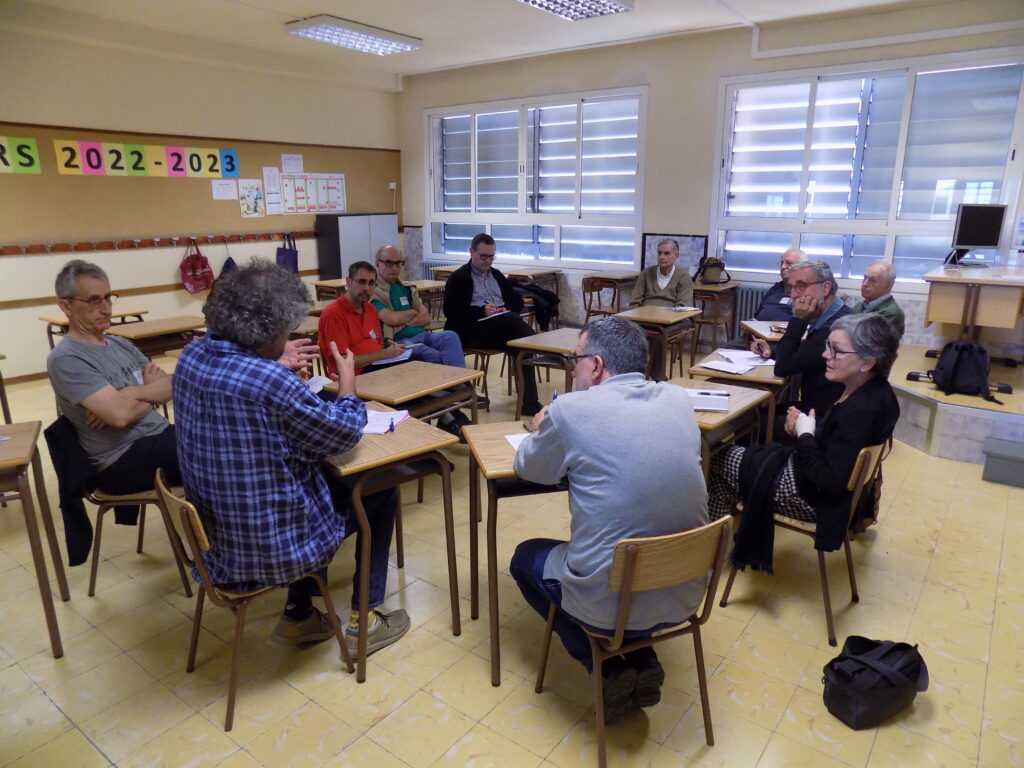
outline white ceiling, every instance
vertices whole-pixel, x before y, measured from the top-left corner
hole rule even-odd
[[[571,23],[512,0],[32,0],[4,0],[0,2],[0,25],[20,31],[74,39],[109,47],[138,47],[231,62],[235,65],[314,70],[326,78],[357,79],[365,76],[368,87],[396,88],[398,76],[584,47],[604,45],[700,30],[768,23],[803,17],[895,5],[920,4],[920,0],[637,0],[634,12]],[[286,35],[284,23],[324,13],[424,39],[422,50],[381,57],[354,52]]]

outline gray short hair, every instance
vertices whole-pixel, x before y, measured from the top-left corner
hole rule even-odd
[[[55,295],[61,299],[67,299],[73,297],[77,291],[76,281],[79,276],[88,276],[104,280],[109,284],[109,278],[103,269],[96,264],[76,259],[66,263],[58,274],[55,283]]]
[[[892,263],[885,261],[878,261],[869,265],[869,267],[880,266],[880,277],[885,280],[891,288],[895,283],[897,275],[894,265]]]
[[[646,333],[635,323],[626,319],[610,316],[592,320],[586,324],[582,331],[586,336],[583,353],[602,357],[607,372],[612,376],[636,372],[645,373],[648,363],[649,349]]]
[[[253,258],[249,264],[228,272],[216,280],[203,309],[210,331],[246,349],[257,350],[282,338],[302,321],[312,303],[306,286],[298,275],[265,259]]]
[[[848,335],[854,352],[861,358],[873,358],[877,361],[874,370],[877,375],[887,378],[898,353],[900,341],[899,334],[887,319],[876,313],[858,313],[846,315],[833,322],[831,330],[842,330]]]
[[[813,270],[818,280],[830,283],[832,287],[831,294],[834,295],[838,287],[831,268],[825,261],[807,261],[801,263],[790,270],[790,275],[798,269],[807,269],[809,268]]]
[[[677,240],[673,238],[665,238],[657,243],[658,248],[667,243],[672,244],[673,250],[677,253],[679,253],[679,244]]]

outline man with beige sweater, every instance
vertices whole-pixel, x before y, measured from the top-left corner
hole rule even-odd
[[[644,269],[638,278],[630,297],[630,308],[649,305],[669,307],[680,306],[693,306],[693,281],[685,271],[677,268],[675,264],[679,257],[679,246],[676,240],[669,238],[657,243],[657,265]]]

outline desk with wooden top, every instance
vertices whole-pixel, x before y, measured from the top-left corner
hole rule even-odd
[[[979,327],[1014,329],[1024,311],[1024,267],[994,267],[988,268],[947,266],[935,269],[923,275],[929,287],[925,321],[960,325],[961,339],[976,341]]]
[[[565,374],[565,391],[571,391],[573,384],[572,378],[573,366],[569,363],[567,356],[574,354],[581,330],[574,328],[561,328],[517,339],[507,342],[507,346],[517,350],[513,364],[513,371],[517,385],[517,400],[514,418],[519,419],[522,414],[524,378],[523,365],[530,364],[560,362]],[[541,360],[530,362],[531,358],[536,358],[541,355]]]
[[[410,360],[388,368],[375,370],[371,367],[355,378],[356,395],[362,399],[375,401],[390,406],[407,408],[414,418],[425,420],[437,417],[452,410],[468,405],[471,410],[470,420],[475,424],[477,420],[477,399],[475,383],[484,375],[481,371],[471,368],[462,368],[414,360]],[[454,390],[437,397],[429,396],[445,390]],[[426,398],[421,404],[412,403],[421,398]],[[336,389],[336,385],[327,385],[329,389]]]
[[[729,408],[728,412],[714,411],[696,411],[696,416],[701,435],[701,449],[702,467],[706,481],[709,474],[711,456],[715,449],[725,444],[733,442],[746,425],[751,425],[750,432],[757,436],[757,426],[758,410],[762,404],[768,404],[773,395],[765,390],[710,381],[702,381],[698,382],[686,377],[675,377],[667,383],[691,389],[729,392]],[[766,442],[771,442],[773,435],[773,423],[770,417],[767,424]],[[774,415],[774,409],[769,406],[769,416]]]
[[[712,327],[713,333],[712,346],[717,345],[717,324],[722,324],[727,319],[730,338],[734,333],[736,322],[736,299],[741,282],[732,280],[722,283],[710,284],[695,282],[693,290],[694,303],[702,309],[703,313],[700,319],[695,322],[706,324],[717,323]]]
[[[530,494],[564,492],[563,488],[539,485],[518,480],[513,469],[515,451],[505,436],[523,434],[523,422],[501,422],[466,426],[463,431],[470,449],[469,464],[471,616],[475,620],[479,615],[479,564],[478,521],[480,517],[480,501],[479,474],[483,475],[487,485],[487,503],[486,534],[489,625],[492,686],[500,686],[500,648],[498,606],[499,601],[497,579],[497,505],[500,498]]]
[[[359,475],[352,489],[352,501],[361,532],[359,601],[360,607],[360,630],[357,645],[357,682],[364,682],[366,673],[366,641],[370,540],[369,528],[362,497],[428,474],[439,474],[441,478],[453,631],[453,635],[461,635],[461,622],[458,595],[455,538],[449,463],[440,450],[457,442],[457,438],[424,422],[410,418],[398,424],[393,432],[376,435],[364,435],[352,450],[325,460],[326,464],[341,477]],[[376,403],[368,403],[367,409],[387,411],[391,409]],[[401,542],[400,515],[396,519],[396,538]]]
[[[123,337],[133,342],[145,356],[152,357],[164,353],[169,350],[183,348],[193,337],[192,331],[204,328],[206,324],[205,318],[199,316],[189,315],[149,320],[113,326],[106,331],[108,334]]]
[[[315,281],[311,284],[314,286],[315,298],[319,300],[334,299],[343,294],[346,290],[347,282],[345,278],[340,278],[336,279]]]
[[[46,331],[50,349],[54,348],[54,337],[66,335],[68,329],[69,321],[66,316],[54,314],[54,315],[41,316],[37,318],[47,324]],[[142,317],[150,312],[145,309],[121,309],[111,312],[111,323],[117,325],[144,321]]]
[[[319,317],[323,312],[325,308],[335,301],[335,299],[331,299],[319,300],[315,301],[312,307],[307,311],[307,315],[314,317]]]
[[[740,323],[741,330],[752,335],[757,338],[763,339],[769,343],[776,343],[781,340],[784,334],[787,321],[771,321],[745,320]],[[772,330],[776,328],[782,328],[782,331]]]
[[[35,513],[32,493],[28,480],[28,472],[31,465],[40,513],[53,562],[61,598],[65,601],[71,599],[48,500],[37,444],[41,429],[41,422],[35,421],[0,426],[0,496],[6,495],[5,502],[20,499],[53,656],[58,659],[64,654]]]
[[[766,365],[756,366],[746,373],[736,374],[702,367],[702,363],[710,361],[723,362],[729,362],[716,352],[713,352],[689,368],[690,378],[698,375],[717,380],[723,380],[729,383],[734,383],[767,391],[772,395],[767,401],[767,420],[770,428],[774,424],[777,400],[781,392],[788,382],[787,378],[775,376],[774,371],[774,366]]]
[[[660,347],[656,346],[652,353],[651,378],[660,381],[666,380],[669,367],[670,344],[687,333],[694,333],[694,325],[688,321],[701,315],[701,309],[680,311],[662,306],[647,305],[627,310],[613,316],[631,320],[655,334],[660,341]],[[695,354],[691,348],[691,366]]]

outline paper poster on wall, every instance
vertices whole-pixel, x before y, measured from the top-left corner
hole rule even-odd
[[[9,137],[0,136],[0,173],[18,173],[41,174],[41,167],[37,143],[34,138]]]
[[[53,143],[58,171],[60,175],[177,177],[184,178],[238,178],[238,158],[236,149],[151,145],[142,145],[61,139],[54,139]]]
[[[281,154],[281,168],[283,173],[294,174],[303,174],[304,170],[304,164],[303,155],[299,154]]]
[[[258,179],[238,179],[238,197],[242,218],[265,217],[265,201],[262,181]]]
[[[279,215],[283,213],[283,207],[281,194],[280,175],[279,169],[275,167],[263,167],[263,179],[266,198],[266,211],[267,215]]]
[[[285,214],[346,212],[346,205],[344,179],[344,174],[293,174],[281,173],[282,202]]]
[[[233,179],[212,179],[211,184],[212,199],[217,200],[234,200],[238,198],[238,190],[236,181]]]

